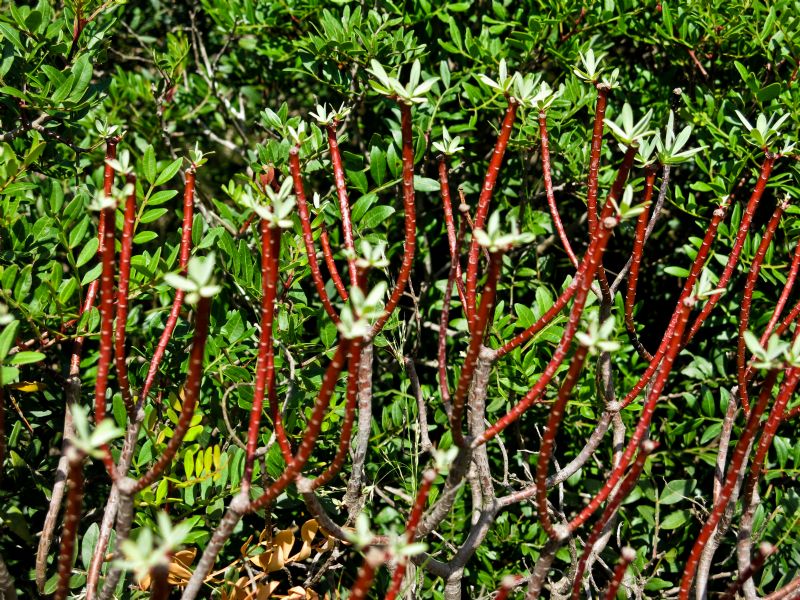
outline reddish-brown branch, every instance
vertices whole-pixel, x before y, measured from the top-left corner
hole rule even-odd
[[[541,153],[544,185],[547,202],[556,231],[573,266],[578,269],[578,260],[572,248],[563,225],[555,200],[551,172],[549,142],[549,138],[547,130],[546,113],[542,110],[538,116],[541,144]]]
[[[482,229],[488,215],[489,207],[495,187],[507,145],[511,135],[519,103],[515,98],[509,97],[506,111],[496,143],[491,157],[478,201],[474,222],[474,229]],[[474,235],[470,245],[467,268],[466,287],[467,303],[474,306],[478,283],[478,264],[480,247]]]
[[[365,600],[368,596],[368,594],[374,580],[377,568],[384,560],[384,553],[372,547],[368,552],[358,572],[358,576],[355,583],[351,589],[348,598],[352,600]]]
[[[439,174],[440,190],[442,199],[452,268],[454,268],[454,279],[462,306],[470,329],[475,316],[474,311],[474,306],[467,303],[460,260],[460,243],[457,239],[449,182],[448,170],[445,157],[441,156],[439,160]]]
[[[746,347],[744,334],[748,330],[752,297],[761,267],[784,210],[788,206],[788,202],[780,202],[776,208],[765,229],[764,235],[758,247],[747,276],[742,297],[739,318],[737,353],[736,361],[737,371],[737,379],[739,387],[739,393],[746,415],[750,410],[749,395],[747,389],[747,377],[745,359]]]
[[[372,327],[370,337],[374,337],[383,327],[396,308],[409,280],[415,254],[416,242],[416,212],[414,182],[414,157],[411,106],[400,101],[402,146],[402,180],[404,211],[404,232],[403,255],[400,270],[395,285],[383,314]]]
[[[595,545],[601,536],[604,529],[619,508],[622,502],[632,491],[638,480],[647,458],[657,447],[657,442],[650,440],[642,442],[636,458],[628,473],[623,480],[617,492],[605,508],[600,518],[594,526],[584,545],[584,550],[578,562],[572,589],[572,600],[579,600],[583,575],[590,555]]]
[[[69,451],[69,467],[67,480],[68,486],[67,503],[65,511],[58,560],[58,580],[54,600],[66,600],[69,592],[69,583],[71,575],[74,551],[78,527],[81,516],[84,483],[83,468],[84,454],[71,447]]]
[[[184,290],[176,290],[172,305],[166,323],[151,361],[138,402],[140,406],[144,403],[154,383],[157,372],[177,323],[185,294]],[[195,167],[191,166],[186,172],[183,203],[183,214],[179,260],[180,273],[185,273],[191,250],[194,198],[195,176]]]
[[[570,366],[559,391],[556,401],[551,407],[548,420],[542,440],[537,463],[535,482],[536,486],[536,503],[540,522],[552,540],[560,536],[551,521],[547,507],[547,478],[548,470],[555,443],[555,439],[561,424],[566,406],[574,386],[578,380],[589,349],[585,346],[580,346],[575,353],[571,361]]]
[[[462,428],[462,421],[468,392],[471,385],[481,347],[485,336],[487,327],[493,314],[496,292],[502,264],[503,253],[493,251],[490,255],[489,270],[467,352],[453,399],[450,421],[454,443],[460,447],[464,445],[464,440]]]
[[[649,362],[653,357],[642,344],[637,334],[633,317],[633,308],[635,303],[639,272],[641,263],[649,214],[649,205],[651,200],[657,172],[655,168],[651,167],[646,170],[645,180],[644,209],[638,217],[634,240],[631,265],[628,277],[628,282],[624,308],[624,318],[629,337],[634,347],[643,359]]]
[[[608,201],[601,216],[601,224],[587,251],[585,260],[586,266],[584,272],[579,276],[575,297],[566,327],[549,363],[540,377],[528,393],[504,416],[475,439],[472,446],[476,447],[490,440],[519,418],[528,408],[540,399],[544,391],[565,358],[570,345],[578,327],[592,281],[601,262],[602,256],[611,233],[618,221],[611,215],[613,204]]]
[[[105,419],[106,411],[106,395],[108,387],[108,379],[113,351],[113,326],[115,293],[114,295],[115,239],[115,207],[102,209],[106,216],[106,223],[102,264],[100,302],[100,346],[95,388],[95,423],[98,424]],[[106,470],[113,481],[117,476],[115,465],[109,448],[107,444],[103,448],[103,460]]]
[[[202,297],[199,301],[196,308],[195,327],[186,381],[183,390],[183,398],[178,422],[168,443],[166,448],[160,455],[153,466],[139,479],[133,487],[133,493],[137,493],[154,482],[172,462],[190,426],[200,392],[203,369],[203,361],[206,342],[208,337],[211,302],[210,298]]]
[[[767,151],[761,168],[759,178],[743,214],[732,249],[728,256],[728,260],[717,284],[717,288],[726,288],[738,263],[751,222],[758,204],[762,196],[772,171],[777,155]],[[720,294],[714,294],[707,301],[686,334],[684,345],[689,343],[720,299]]]
[[[700,247],[690,268],[689,275],[684,283],[682,291],[661,343],[645,371],[637,382],[626,395],[620,404],[621,409],[627,407],[647,385],[658,368],[670,342],[677,323],[683,300],[687,299],[691,294],[707,259],[713,241],[716,235],[719,226],[726,212],[726,205],[722,204],[714,212],[712,218]]]
[[[322,384],[313,408],[311,417],[297,452],[281,474],[260,497],[249,504],[248,511],[252,512],[263,508],[272,502],[300,473],[311,454],[322,425],[324,414],[329,404],[345,360],[349,350],[350,342],[346,340],[341,340],[337,348],[335,354],[324,374]]]
[[[242,491],[249,492],[258,441],[258,436],[266,390],[274,388],[273,334],[274,308],[276,293],[278,258],[273,255],[275,248],[280,249],[280,229],[271,229],[267,220],[260,220],[261,246],[262,301],[261,310],[261,330],[256,367],[253,402],[250,414],[244,474],[242,480]],[[284,431],[282,436],[277,436],[277,426],[276,435],[285,460],[291,460],[291,452]],[[273,239],[277,240],[277,244],[273,244]]]
[[[299,155],[299,148],[295,147],[290,150],[289,162],[291,175],[293,179],[295,194],[303,232],[303,237],[312,278],[324,308],[326,312],[335,323],[339,323],[339,318],[329,299],[318,263],[312,233],[310,216],[300,168]]]
[[[326,226],[323,222],[320,226],[320,240],[325,262],[332,279],[337,292],[344,302],[349,301],[349,295],[346,289],[336,266]]]
[[[604,600],[613,600],[617,597],[617,593],[621,584],[628,567],[636,557],[635,551],[629,547],[624,547],[621,551],[621,555],[610,582],[604,596]]]
[[[335,183],[342,222],[342,230],[349,276],[352,287],[357,286],[357,271],[355,262],[355,252],[349,202],[346,185],[344,171],[340,154],[336,128],[339,123],[335,122],[326,126],[328,140]]]
[[[762,347],[766,344],[780,318],[781,313],[785,307],[795,282],[800,266],[800,240],[798,240],[792,260],[789,273],[787,279],[769,322],[760,340]]]
[[[587,189],[587,212],[590,237],[594,235],[597,224],[597,201],[600,157],[602,148],[604,124],[604,119],[610,87],[603,84],[596,85],[598,93],[591,142],[589,171]]]
[[[107,161],[116,159],[116,151],[119,141],[118,137],[107,138],[106,147],[106,162],[104,166],[104,196],[107,198],[111,196],[115,171]],[[90,283],[79,314],[87,312],[94,306],[99,289],[101,280],[97,279]],[[97,256],[102,259],[105,241],[106,219],[105,212],[101,211],[99,216],[98,227],[98,239],[99,243],[98,247]],[[73,320],[65,323],[65,328],[70,328],[77,320]],[[114,222],[112,219],[112,227]]]
[[[328,468],[311,483],[312,491],[329,482],[341,471],[348,454],[356,411],[358,390],[358,372],[361,356],[361,344],[358,339],[352,342],[348,359],[348,372],[345,411],[337,453]]]
[[[632,458],[637,449],[645,438],[647,432],[658,401],[664,388],[676,357],[681,347],[681,339],[688,320],[691,308],[694,303],[693,297],[680,300],[675,327],[669,335],[667,348],[656,377],[653,382],[646,402],[634,432],[622,456],[603,486],[584,508],[569,524],[570,530],[574,531],[589,519],[611,493],[626,472]]]
[[[412,543],[415,538],[416,531],[423,513],[429,492],[437,474],[435,470],[428,470],[423,473],[422,482],[417,494],[408,519],[404,535],[407,543]],[[396,567],[392,579],[390,587],[385,596],[384,600],[395,600],[399,592],[405,573],[407,561],[407,556],[396,557]]]
[[[758,401],[751,411],[745,427],[736,445],[726,474],[726,478],[719,497],[700,532],[689,555],[680,584],[679,593],[679,600],[688,600],[701,553],[708,540],[725,512],[737,482],[739,473],[750,449],[752,441],[759,427],[761,418],[772,395],[772,389],[778,374],[774,369],[768,375],[763,385]]]
[[[767,558],[777,551],[776,547],[768,543],[760,544],[757,552],[748,567],[741,572],[736,580],[731,583],[724,594],[720,596],[720,600],[733,600],[746,582],[752,578],[763,566]]]
[[[441,315],[439,325],[437,363],[440,392],[443,404],[448,415],[450,415],[452,410],[451,405],[451,398],[447,376],[446,352],[447,348],[447,329],[449,322],[449,317],[450,303],[454,281],[457,274],[457,262],[451,262],[447,283],[446,283]],[[456,256],[460,251],[464,235],[466,220],[462,218],[460,221],[456,241]]]
[[[130,419],[134,418],[135,409],[130,389],[126,359],[125,345],[128,310],[128,298],[131,266],[132,242],[136,212],[136,176],[130,173],[127,177],[127,183],[134,186],[127,199],[124,215],[119,264],[119,277],[117,295],[116,326],[114,354],[118,381],[123,401]]]

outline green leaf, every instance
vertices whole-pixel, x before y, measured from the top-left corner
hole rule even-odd
[[[386,221],[390,216],[396,212],[393,207],[386,205],[379,206],[375,206],[369,210],[361,221],[360,224],[365,228],[371,229]]]
[[[690,271],[684,268],[675,266],[669,266],[664,268],[664,271],[669,274],[678,277],[684,278],[689,276]]]
[[[81,101],[91,81],[93,70],[89,55],[84,53],[74,64],[72,70],[72,76],[74,79],[74,84],[68,99],[70,102],[77,103]]]
[[[81,281],[82,286],[95,280],[99,277],[102,271],[102,263],[97,262],[99,263],[86,273],[83,277]]]
[[[148,145],[143,153],[142,162],[142,174],[148,183],[153,184],[155,181],[157,174],[157,167],[154,149],[152,145]]]
[[[19,325],[19,321],[13,321],[6,326],[0,334],[0,360],[2,360],[6,357],[14,342],[17,329]]]
[[[17,366],[39,362],[43,360],[46,356],[42,352],[26,351],[22,351],[12,356],[7,362],[7,364]]]
[[[158,238],[158,233],[151,231],[141,231],[134,236],[133,241],[134,244],[144,244]]]
[[[416,176],[414,178],[414,187],[416,191],[425,192],[438,192],[440,189],[440,183],[434,179]]]
[[[154,208],[149,210],[145,211],[140,220],[140,223],[149,223],[155,221],[161,217],[168,212],[168,208]]]
[[[696,485],[696,480],[681,480],[674,480],[667,483],[661,494],[659,501],[661,504],[668,505],[677,503],[687,498]]]
[[[168,181],[172,179],[179,170],[183,162],[183,158],[178,158],[163,169],[156,180],[154,184],[156,186],[162,185]]]
[[[56,90],[52,95],[51,98],[52,103],[56,105],[61,104],[69,95],[72,89],[75,79],[72,73]]]
[[[689,510],[680,510],[670,513],[661,523],[661,529],[668,530],[676,529],[684,525],[688,521],[689,515]]]
[[[379,186],[382,185],[385,177],[387,167],[385,154],[382,149],[373,146],[370,156],[370,172],[374,182]]]
[[[97,253],[99,245],[99,239],[93,236],[85,245],[76,259],[76,266],[81,267],[90,261]]]

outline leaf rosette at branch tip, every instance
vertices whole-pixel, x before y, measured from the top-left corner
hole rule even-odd
[[[379,282],[366,294],[358,287],[351,287],[349,295],[349,303],[341,310],[340,321],[336,326],[344,339],[353,339],[362,338],[368,335],[372,326],[372,322],[378,319],[383,314],[384,306],[383,299],[389,286],[384,282]]]
[[[389,75],[381,64],[374,59],[370,61],[371,68],[367,69],[377,80],[370,80],[370,84],[376,92],[382,95],[396,98],[407,104],[423,104],[427,102],[427,94],[435,84],[439,81],[439,77],[432,77],[421,81],[421,66],[419,60],[415,60],[411,67],[408,83],[404,87],[400,82],[399,78]]]
[[[186,301],[191,304],[195,304],[202,298],[209,298],[219,293],[221,287],[215,283],[213,276],[215,264],[215,256],[212,251],[206,257],[194,256],[188,262],[186,276],[175,273],[169,273],[164,276],[164,281],[175,288],[186,292]]]
[[[597,354],[603,352],[613,352],[619,350],[621,346],[619,342],[610,339],[614,331],[615,325],[614,317],[610,317],[601,323],[598,311],[592,311],[588,316],[585,330],[576,333],[576,338],[580,344],[586,347],[591,354]]]
[[[387,243],[383,240],[379,241],[374,245],[365,239],[361,239],[359,245],[360,255],[356,257],[356,265],[360,268],[364,269],[379,268],[383,268],[388,267],[389,263],[385,253]]]
[[[745,140],[749,143],[767,151],[780,134],[780,130],[791,114],[787,113],[781,115],[772,114],[769,118],[762,113],[757,116],[755,126],[738,110],[736,110],[736,115],[747,132]],[[791,152],[794,146],[787,144],[781,153],[786,154]]]
[[[94,124],[95,128],[98,133],[103,139],[107,139],[113,137],[111,136],[120,135],[118,136],[124,135],[124,131],[120,131],[119,126],[115,125],[109,125],[107,121],[96,119]],[[116,133],[119,131],[121,133]]]
[[[506,223],[510,231],[506,233],[500,229],[500,216],[499,212],[495,212],[488,218],[486,229],[477,229],[473,232],[479,245],[486,248],[490,252],[506,252],[514,246],[530,243],[536,238],[532,233],[519,231],[516,219],[512,218],[508,218]]]
[[[325,126],[332,125],[345,119],[351,113],[351,108],[342,103],[338,109],[334,109],[331,105],[329,110],[327,104],[317,104],[316,108],[316,112],[310,112],[309,115],[315,119],[319,124]]]
[[[601,78],[605,70],[605,68],[602,62],[606,55],[605,53],[595,54],[593,49],[589,48],[585,53],[579,52],[578,59],[579,65],[573,68],[572,72],[582,81],[596,85],[602,85],[608,89],[612,89],[619,86],[619,69],[615,69]]]
[[[75,403],[71,408],[73,421],[75,428],[75,434],[70,441],[72,446],[84,454],[93,458],[103,458],[102,447],[111,441],[120,437],[124,434],[123,430],[117,427],[112,419],[104,419],[91,430],[89,422],[89,409]]]
[[[781,339],[777,334],[772,334],[768,340],[766,346],[762,346],[758,336],[750,330],[744,332],[744,341],[753,358],[752,366],[758,369],[777,369],[788,365],[794,367],[800,366],[800,336],[791,343]]]
[[[120,548],[123,557],[115,561],[116,566],[124,570],[133,572],[138,580],[144,584],[152,569],[161,566],[167,567],[170,563],[171,557],[189,535],[193,526],[186,520],[174,526],[168,515],[160,510],[157,515],[157,535],[148,527],[141,527],[136,540],[127,539],[123,541]]]
[[[617,141],[625,147],[641,145],[643,138],[656,134],[655,130],[648,128],[653,115],[653,110],[651,109],[638,121],[634,121],[633,111],[629,103],[625,103],[618,117],[618,122],[607,118],[603,119],[605,124]]]
[[[446,156],[452,156],[464,149],[464,148],[461,144],[461,137],[458,135],[451,137],[445,125],[442,126],[442,141],[436,141],[432,143],[432,147],[440,153]]]
[[[627,184],[620,202],[617,202],[613,197],[609,199],[614,205],[617,217],[621,221],[632,219],[638,217],[646,208],[645,203],[635,204],[633,203],[634,197],[633,185]]]
[[[475,76],[486,85],[491,88],[501,92],[505,95],[509,95],[517,79],[522,77],[518,71],[509,76],[506,60],[504,58],[500,60],[497,81],[482,73]]]
[[[92,211],[98,212],[108,209],[115,208],[123,204],[128,196],[134,192],[134,186],[132,183],[126,183],[122,188],[112,187],[111,193],[107,195],[104,190],[100,189],[96,191],[94,196],[88,207]]]

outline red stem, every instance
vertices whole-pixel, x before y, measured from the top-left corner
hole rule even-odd
[[[740,574],[736,580],[731,583],[725,592],[721,595],[719,600],[734,600],[737,594],[748,580],[752,578],[763,566],[767,558],[776,552],[777,548],[768,543],[762,543],[759,547],[756,555],[748,566]]]
[[[487,429],[473,443],[474,448],[490,440],[519,418],[532,405],[538,401],[564,359],[578,327],[592,281],[601,261],[602,254],[613,230],[617,223],[616,219],[610,216],[614,205],[608,201],[601,216],[601,224],[587,251],[585,259],[586,266],[584,272],[578,279],[576,294],[566,327],[549,363],[541,376],[525,397],[512,408],[508,413]]]
[[[607,102],[607,98],[610,88],[602,83],[596,86],[598,92],[591,144],[587,196],[587,211],[590,237],[594,235],[597,225],[597,207],[599,166],[603,140],[604,118]]]
[[[447,346],[447,328],[449,324],[449,318],[450,302],[454,280],[456,279],[457,261],[453,263],[451,258],[451,264],[443,298],[443,302],[439,325],[438,340],[438,352],[437,356],[438,364],[438,374],[441,397],[447,413],[451,415],[451,398],[447,376],[446,352]],[[458,255],[462,244],[465,228],[466,219],[461,219],[456,240],[456,250],[455,254]]]
[[[339,318],[329,299],[318,263],[312,235],[310,215],[303,185],[299,159],[299,148],[295,147],[290,150],[289,162],[291,175],[293,179],[295,192],[303,233],[303,238],[306,249],[309,266],[314,283],[324,308],[328,315],[335,323],[339,323]]]
[[[752,441],[759,427],[761,418],[772,395],[772,389],[777,376],[777,371],[773,370],[769,374],[762,387],[762,391],[756,404],[751,411],[744,430],[737,443],[727,470],[725,481],[719,496],[700,533],[697,538],[688,558],[680,584],[678,600],[688,600],[691,588],[702,551],[715,530],[729,503],[735,487],[739,473],[746,458]]]
[[[617,492],[607,505],[600,518],[595,524],[585,543],[583,552],[578,562],[572,589],[572,600],[580,599],[581,585],[588,560],[593,548],[607,524],[617,511],[623,501],[635,487],[648,456],[654,451],[658,444],[650,439],[642,443],[636,458],[630,470],[622,482]],[[626,572],[624,567],[622,573]]]
[[[617,593],[629,565],[637,557],[635,552],[632,548],[626,547],[622,549],[620,559],[616,567],[612,578],[606,591],[604,598],[606,600],[613,600],[617,597]]]
[[[737,378],[739,389],[739,393],[746,415],[750,410],[749,396],[747,390],[747,376],[745,360],[746,347],[744,335],[748,328],[753,293],[763,261],[788,202],[779,203],[766,227],[763,237],[759,245],[748,272],[743,294],[739,319],[737,354],[736,364],[737,368]]]
[[[746,500],[751,497],[756,487],[763,468],[764,463],[778,428],[783,421],[787,405],[800,381],[800,368],[790,368],[787,372],[775,402],[763,427],[756,451],[742,498]]]
[[[795,250],[787,279],[769,322],[760,340],[762,346],[766,344],[774,329],[787,302],[795,282],[800,266],[800,240],[798,240]]]
[[[104,249],[102,259],[101,290],[100,295],[100,346],[95,388],[95,423],[98,424],[104,420],[106,415],[106,395],[113,348],[113,326],[115,293],[114,295],[115,247],[115,207],[104,208],[106,223],[104,235]],[[107,471],[112,480],[116,480],[117,474],[113,458],[107,443],[103,448],[103,461]]]
[[[409,280],[416,248],[416,214],[414,180],[414,157],[411,106],[400,101],[402,144],[402,180],[404,208],[404,233],[403,256],[400,271],[394,288],[383,314],[372,327],[370,337],[374,337],[383,327],[396,308]]]
[[[154,382],[160,364],[166,351],[168,343],[176,326],[185,294],[183,290],[176,290],[172,306],[163,331],[149,366],[144,385],[138,401],[139,405],[145,402]],[[191,248],[194,201],[195,173],[195,167],[191,166],[186,172],[184,192],[182,230],[179,260],[180,272],[184,274],[189,260]]]
[[[417,528],[421,519],[429,492],[437,474],[435,470],[428,470],[423,473],[422,481],[413,505],[406,525],[405,534],[406,542],[410,544],[414,541]],[[397,564],[392,579],[391,585],[385,596],[384,600],[395,600],[399,592],[405,573],[407,561],[407,556],[401,556],[397,558]]]
[[[673,365],[674,360],[681,348],[681,338],[686,326],[694,300],[690,298],[680,300],[677,321],[673,331],[669,333],[668,346],[658,372],[649,392],[648,397],[634,432],[622,456],[603,486],[587,505],[569,524],[570,531],[574,531],[589,519],[610,494],[625,474],[633,455],[644,439],[662,391],[665,386]]]
[[[348,454],[356,411],[358,388],[358,372],[361,355],[361,344],[359,340],[354,340],[351,345],[348,361],[348,373],[346,397],[345,414],[336,455],[328,468],[310,483],[313,491],[329,482],[341,471]]]
[[[649,362],[653,358],[640,341],[637,334],[633,317],[633,308],[635,303],[639,272],[641,263],[649,214],[649,206],[652,196],[657,171],[652,166],[646,170],[645,180],[644,209],[638,217],[632,253],[631,267],[629,271],[624,309],[624,320],[631,341],[637,351],[643,359]]]
[[[550,162],[549,139],[547,130],[546,113],[542,111],[538,114],[541,143],[542,166],[545,191],[548,204],[555,228],[567,254],[571,262],[576,269],[578,268],[578,260],[572,248],[563,225],[554,196]]]
[[[100,281],[97,279],[90,283],[80,313],[80,315],[90,310],[94,305],[99,289]],[[98,229],[98,240],[99,242],[97,254],[102,259],[105,241],[106,219],[105,212],[101,211],[99,216]],[[104,168],[104,196],[107,198],[111,196],[115,172],[113,168],[106,162]],[[106,146],[106,161],[116,159],[116,151],[119,140],[118,136],[107,139]],[[64,327],[69,327],[77,321],[74,320],[67,323]],[[80,337],[81,343],[84,338]]]
[[[335,122],[326,126],[330,152],[342,223],[342,229],[345,247],[347,251],[347,263],[351,286],[355,287],[357,283],[357,271],[355,261],[355,252],[349,202],[346,186],[344,171],[340,154],[336,128],[339,123]]]
[[[474,229],[481,229],[484,225],[505,152],[513,127],[519,103],[514,97],[508,97],[508,104],[502,125],[489,163],[481,192],[479,196],[474,222]],[[480,246],[473,235],[468,256],[468,262],[466,284],[467,304],[474,307],[477,291],[478,265]]]
[[[297,452],[281,474],[260,497],[250,503],[248,510],[252,512],[260,509],[271,503],[300,473],[311,454],[315,443],[320,431],[325,411],[329,404],[350,346],[350,341],[342,340],[338,346],[334,356],[324,374],[322,384],[313,409],[312,415]]]
[[[268,364],[273,353],[273,328],[277,273],[275,269],[277,265],[272,253],[273,249],[272,240],[276,236],[280,245],[280,230],[271,229],[267,220],[261,219],[260,226],[262,249],[261,271],[262,280],[261,330],[256,368],[253,401],[250,416],[246,449],[245,469],[242,480],[242,489],[249,492],[258,440],[258,436],[265,395],[271,370],[274,380],[274,368],[270,369]],[[291,452],[289,448],[288,457],[284,454],[286,461],[291,460]],[[274,387],[274,381],[269,381],[269,388]],[[279,441],[282,452],[284,447]]]
[[[351,589],[348,598],[351,600],[365,600],[373,583],[377,568],[383,560],[376,555],[380,552],[373,548],[369,554],[365,557],[361,567],[359,568],[357,580]]]
[[[340,276],[334,260],[333,253],[326,226],[323,221],[320,227],[320,240],[325,262],[332,279],[335,287],[338,293],[344,302],[349,301],[349,295]]]
[[[717,285],[720,288],[725,288],[730,280],[737,265],[756,208],[762,196],[774,165],[777,155],[767,151],[760,173],[759,178],[742,217],[732,249],[729,255],[726,265]],[[686,335],[684,345],[689,343],[720,299],[720,294],[715,294],[708,299]]]
[[[211,299],[203,296],[199,301],[196,308],[195,327],[187,375],[179,419],[166,448],[149,471],[142,476],[133,487],[133,493],[137,493],[154,482],[172,462],[190,426],[191,422],[200,393],[205,346],[208,336]]]
[[[114,352],[117,375],[123,401],[129,416],[133,420],[135,411],[129,383],[125,349],[126,329],[128,310],[128,298],[131,266],[132,242],[136,212],[136,176],[130,173],[126,179],[133,188],[126,202],[119,263],[119,277],[117,297],[115,344]]]
[[[69,593],[69,583],[71,576],[73,558],[78,527],[80,522],[84,487],[83,462],[84,455],[72,447],[69,451],[71,453],[67,478],[68,486],[68,493],[58,559],[58,581],[54,600],[66,600]]]
[[[536,486],[536,503],[540,522],[552,540],[559,538],[559,534],[552,524],[547,507],[547,487],[546,483],[549,465],[555,444],[555,439],[564,415],[565,409],[573,388],[578,380],[589,349],[585,346],[580,346],[575,353],[570,364],[568,371],[560,389],[556,402],[552,405],[543,437],[538,457],[535,482]]]
[[[439,160],[439,172],[440,190],[443,203],[443,210],[445,218],[445,222],[448,238],[448,243],[451,260],[451,264],[455,270],[454,277],[460,300],[466,316],[470,329],[472,328],[474,317],[474,305],[468,304],[466,300],[466,296],[463,283],[463,278],[459,253],[460,243],[457,243],[457,237],[453,212],[449,182],[448,170],[445,158],[443,155]]]
[[[497,285],[502,265],[502,252],[494,252],[490,254],[489,271],[482,296],[464,363],[453,399],[450,420],[454,443],[460,447],[464,445],[464,439],[462,429],[462,420],[468,392],[472,382],[473,376],[487,327],[493,314]]]
[[[723,204],[714,211],[712,218],[700,247],[691,266],[689,275],[684,283],[682,291],[672,315],[662,341],[645,371],[620,404],[621,409],[627,407],[647,385],[654,374],[666,352],[676,326],[681,308],[682,302],[690,296],[698,279],[710,251],[711,245],[716,235],[720,223],[724,217],[727,206]]]

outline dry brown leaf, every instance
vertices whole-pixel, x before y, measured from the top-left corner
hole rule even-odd
[[[312,543],[319,529],[319,525],[315,519],[311,519],[304,523],[301,528],[301,537],[303,544],[302,548],[295,554],[289,557],[286,562],[299,562],[305,560],[311,555]]]

